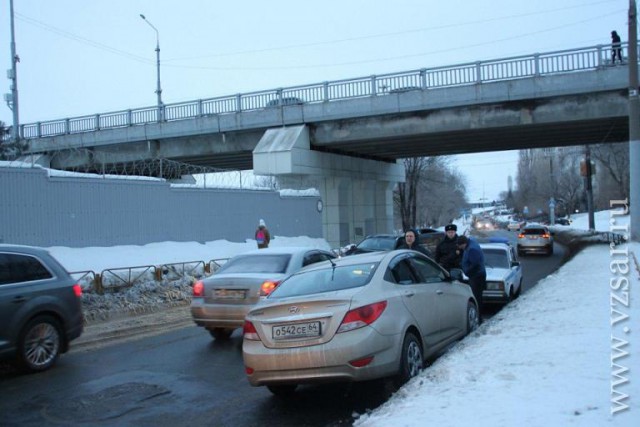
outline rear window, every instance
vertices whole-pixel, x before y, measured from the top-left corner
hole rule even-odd
[[[541,235],[546,233],[546,230],[541,228],[531,228],[529,229],[525,229],[523,232],[523,234],[528,235]]]
[[[291,254],[271,254],[267,255],[256,254],[252,255],[247,255],[234,257],[226,263],[218,270],[217,274],[226,273],[285,273],[291,258]]]
[[[395,249],[396,238],[390,237],[388,238],[375,237],[363,240],[357,247],[360,249],[379,251],[389,251]]]
[[[353,265],[324,268],[320,270],[316,270],[295,274],[284,281],[269,295],[268,299],[306,295],[353,288],[364,286],[369,282],[377,267],[378,263],[365,263]]]
[[[0,253],[0,285],[33,281],[52,278],[53,277],[49,270],[35,257],[21,254]]]

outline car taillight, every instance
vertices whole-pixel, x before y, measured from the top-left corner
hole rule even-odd
[[[545,233],[544,235],[543,233],[541,237],[544,238],[549,238],[550,236],[550,235]]]
[[[348,312],[345,316],[337,332],[338,333],[346,332],[366,326],[377,320],[386,308],[387,304],[386,300],[354,309]]]
[[[73,287],[73,291],[76,297],[81,297],[82,295],[82,288],[80,284],[74,284]]]
[[[280,281],[266,281],[262,283],[260,290],[260,296],[267,296],[279,285]]]
[[[260,339],[255,328],[255,327],[252,322],[245,320],[243,327],[243,335],[245,339],[250,340],[254,340],[259,341]]]
[[[193,297],[204,297],[204,283],[201,281],[197,281],[193,286]]]
[[[521,234],[518,234],[518,238],[524,238],[524,234],[523,233],[519,233]]]

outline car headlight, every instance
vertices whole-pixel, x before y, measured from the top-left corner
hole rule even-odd
[[[487,282],[486,285],[486,289],[489,290],[495,290],[504,291],[505,287],[504,282],[501,281],[497,282],[491,281],[493,282]]]

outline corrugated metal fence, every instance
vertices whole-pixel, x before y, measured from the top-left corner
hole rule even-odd
[[[322,237],[322,218],[316,207],[318,197],[283,197],[274,191],[185,188],[175,188],[162,181],[112,179],[66,176],[48,176],[47,170],[39,168],[17,168],[0,166],[0,242],[48,247],[53,246],[84,247],[92,246],[137,245],[165,241],[194,241],[203,242],[224,239],[230,241],[241,242],[252,238],[259,219],[264,219],[272,235]]]

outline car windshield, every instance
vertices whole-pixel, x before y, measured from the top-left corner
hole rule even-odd
[[[372,237],[364,240],[356,247],[359,249],[375,251],[389,251],[395,249],[395,245],[396,239],[393,237]]]
[[[291,297],[360,287],[366,285],[370,280],[378,264],[379,263],[365,263],[345,266],[331,267],[299,273],[292,276],[284,281],[269,295],[268,299]]]
[[[271,254],[267,255],[257,254],[250,255],[238,256],[230,260],[226,263],[218,270],[217,274],[224,273],[285,273],[291,258],[291,254]]]
[[[506,251],[498,249],[483,249],[483,252],[485,260],[485,266],[492,268],[503,268],[507,269],[510,268],[508,256]]]

